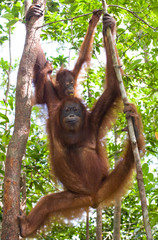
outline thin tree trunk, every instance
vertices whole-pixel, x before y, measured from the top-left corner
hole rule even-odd
[[[114,230],[113,239],[116,240],[120,240],[120,230],[121,214],[121,201],[119,198],[118,201],[117,199],[115,203],[114,216]]]
[[[114,215],[114,232],[113,236],[114,240],[120,240],[120,231],[121,215],[121,199],[117,199],[115,202]],[[119,137],[117,133],[117,128],[115,125],[114,129],[115,139],[115,146],[117,146],[118,145]],[[117,163],[118,159],[117,150],[114,156],[115,160],[115,166]]]
[[[97,219],[96,234],[96,240],[102,240],[102,208],[100,204],[97,208]]]
[[[128,124],[129,136],[131,140],[131,143],[134,157],[136,165],[137,177],[138,186],[140,195],[142,209],[143,217],[144,224],[146,232],[147,240],[153,240],[152,233],[149,220],[147,205],[146,194],[144,185],[142,169],[141,164],[140,157],[139,153],[136,139],[133,126],[132,119],[130,118],[128,118]],[[118,63],[114,45],[110,28],[108,28],[107,31],[107,35],[110,47],[112,57],[115,70],[116,74],[119,84],[120,90],[124,105],[127,104],[128,104],[128,100],[126,92],[124,86],[121,73],[120,71],[120,67]],[[102,0],[104,12],[106,13],[107,11],[107,5],[105,0]]]
[[[2,233],[2,240],[19,240],[19,229],[17,216],[20,214],[20,177],[22,157],[23,157],[25,152],[30,126],[31,104],[31,81],[33,73],[33,68],[37,56],[38,44],[40,37],[40,29],[36,30],[36,26],[41,26],[43,21],[43,17],[38,19],[34,17],[30,21],[27,27],[27,31],[24,49],[19,68],[17,80],[16,93],[16,100],[15,119],[14,130],[12,138],[9,144],[7,153],[5,167],[4,190],[4,196],[3,200],[4,206],[3,212]],[[37,0],[32,3],[37,3],[44,7],[46,0]]]
[[[86,219],[86,240],[89,240],[89,209],[87,210]]]

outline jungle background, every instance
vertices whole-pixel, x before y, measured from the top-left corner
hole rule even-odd
[[[119,1],[113,0],[106,3],[110,4],[108,12],[114,16],[117,22],[117,29],[116,42],[118,51],[123,65],[124,73],[123,79],[128,95],[129,100],[137,105],[138,109],[141,114],[146,142],[146,151],[145,155],[142,159],[142,166],[148,206],[150,222],[154,239],[158,238],[158,132],[158,27],[158,4],[156,0],[147,0],[131,1],[121,0]],[[2,220],[2,211],[4,170],[7,147],[13,132],[14,122],[16,77],[25,37],[24,1],[0,1],[0,119],[0,220]],[[49,61],[53,63],[53,75],[59,69],[62,64],[68,68],[72,69],[80,47],[87,29],[91,15],[85,15],[96,9],[102,9],[102,5],[101,1],[87,0],[59,0],[53,1],[47,0],[45,15],[45,24],[52,22],[54,23],[42,27],[41,42],[43,48]],[[28,213],[41,196],[62,189],[60,184],[55,185],[50,175],[48,143],[47,139],[46,128],[47,111],[45,107],[37,106],[33,106],[32,112],[31,127],[25,155],[22,166],[22,198],[27,199],[25,209]],[[105,68],[106,60],[102,42],[102,21],[100,20],[96,30],[91,65],[87,72],[83,70],[79,80],[79,93],[90,109],[102,92],[105,78]],[[139,192],[137,184],[136,177],[134,177],[134,182],[127,194],[122,198],[121,211],[121,239],[146,239],[143,223]],[[85,239],[86,229],[86,215],[78,222],[74,221],[72,225],[66,225],[54,224],[44,237],[41,233],[39,239]],[[107,149],[111,168],[114,167],[115,157],[120,155],[123,150],[123,144],[126,134],[121,131],[126,125],[126,120],[123,114],[119,114],[118,120],[106,137]],[[103,209],[103,239],[113,239],[114,206]],[[90,239],[96,239],[96,214],[95,210],[90,210],[89,229]],[[70,20],[60,21],[64,19]]]

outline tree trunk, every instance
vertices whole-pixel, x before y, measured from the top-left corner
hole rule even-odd
[[[113,239],[116,240],[120,240],[120,229],[121,213],[121,200],[119,199],[115,202],[114,217],[114,230]]]
[[[120,231],[121,215],[121,199],[117,199],[115,202],[114,217],[114,230],[113,239],[116,240],[120,240]],[[115,141],[115,148],[118,144],[119,140],[120,141],[119,137],[120,138],[117,133],[117,126],[114,127]],[[116,166],[118,159],[118,155],[116,150],[114,157],[115,161],[115,166]]]
[[[22,157],[24,156],[27,141],[29,133],[30,126],[31,104],[31,83],[33,72],[33,68],[37,56],[38,44],[40,37],[40,29],[36,29],[37,26],[41,26],[43,21],[43,17],[39,18],[33,17],[28,24],[24,49],[19,68],[17,80],[16,93],[16,100],[15,119],[14,130],[13,135],[9,144],[6,159],[5,167],[4,190],[4,197],[3,201],[4,205],[3,213],[2,232],[2,240],[15,240],[19,239],[19,229],[17,216],[20,214],[20,177]],[[35,4],[37,3],[41,5],[43,9],[46,2],[46,0],[37,0],[32,2]]]
[[[86,219],[86,240],[89,240],[89,209],[87,210]]]
[[[96,234],[96,240],[102,240],[102,208],[100,204],[97,208],[97,219]]]

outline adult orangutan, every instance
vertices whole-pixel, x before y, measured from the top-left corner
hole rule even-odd
[[[57,178],[64,184],[65,191],[49,194],[41,198],[37,204],[28,215],[19,217],[20,222],[21,236],[26,237],[34,233],[45,223],[49,216],[53,216],[59,220],[63,217],[70,217],[84,209],[90,207],[96,207],[103,202],[107,204],[116,198],[120,197],[125,190],[135,166],[130,139],[127,140],[124,152],[114,170],[110,172],[108,166],[108,160],[104,145],[102,141],[106,131],[110,126],[115,117],[116,112],[119,107],[120,101],[120,92],[113,65],[106,34],[107,27],[111,27],[112,33],[114,37],[115,20],[105,13],[103,20],[103,33],[104,45],[107,57],[106,87],[90,113],[80,99],[73,96],[69,96],[65,97],[59,101],[55,101],[51,96],[55,90],[49,84],[45,84],[43,97],[43,101],[47,104],[49,117],[48,122],[48,131],[50,144],[51,162],[53,170]],[[141,130],[141,120],[133,104],[127,104],[124,110],[128,117],[132,117],[138,145],[139,151],[143,151],[144,147],[144,139]],[[48,77],[43,77],[41,80]]]

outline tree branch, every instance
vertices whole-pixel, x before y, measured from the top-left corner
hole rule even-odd
[[[91,14],[94,12],[91,12],[89,13],[77,16],[71,18],[63,19],[56,21],[51,22],[38,27],[37,26],[37,30],[38,28],[42,28],[48,25],[55,23],[66,21],[71,21],[71,23],[74,19],[86,16]]]
[[[151,28],[152,28],[155,32],[158,28],[157,26],[156,28],[150,25],[144,20],[137,15],[136,12],[130,10],[126,8],[122,7],[118,5],[108,5],[108,7],[116,7],[124,10],[127,11],[133,15],[145,24]]]
[[[137,18],[142,22],[155,31],[158,29],[158,27],[154,27],[150,25],[144,20],[136,14],[137,13],[126,8],[122,7],[118,5],[105,5],[108,7],[113,7],[122,9],[129,12],[130,13]],[[51,24],[65,21],[73,21],[75,19],[86,16],[94,13],[92,12],[85,14],[76,16],[71,18],[63,19],[56,21],[51,22],[38,27],[37,29],[40,28],[42,28]],[[149,4],[148,8],[150,6]]]

